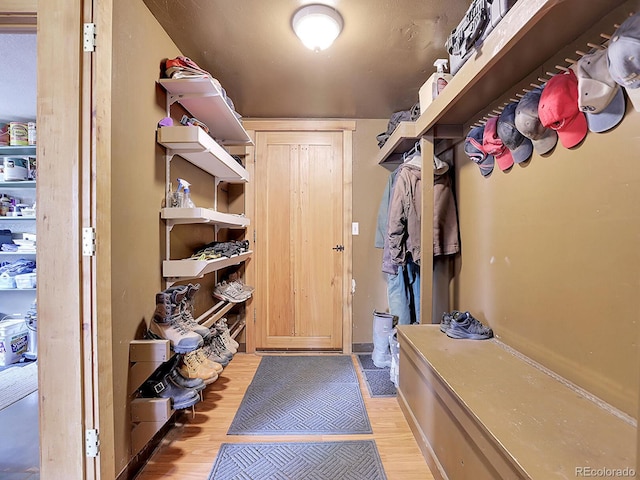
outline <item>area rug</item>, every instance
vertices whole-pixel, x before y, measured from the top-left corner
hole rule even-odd
[[[350,356],[327,355],[323,356],[299,356],[273,356],[263,357],[251,383],[246,392],[227,433],[231,435],[334,434],[364,434],[373,433],[360,390],[357,374]]]
[[[0,410],[5,408],[18,401],[37,390],[38,386],[38,382],[37,363],[35,362],[24,366],[17,366],[5,369],[0,372]]]
[[[317,442],[309,443],[223,443],[217,456],[212,470],[208,480],[288,479],[339,480],[386,480],[386,476],[374,440],[360,441]]]
[[[369,394],[373,397],[393,397],[397,396],[397,390],[390,378],[390,368],[379,368],[375,366],[371,357],[371,353],[359,354],[356,355],[362,373],[363,373]]]

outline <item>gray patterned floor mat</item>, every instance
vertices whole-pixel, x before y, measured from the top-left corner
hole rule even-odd
[[[299,480],[305,479],[322,480],[387,480],[374,440],[354,441],[295,443],[226,443],[222,444],[208,480],[244,480],[249,479],[272,480],[292,479]]]
[[[231,435],[298,434],[364,434],[373,433],[360,390],[356,372],[350,356],[327,355],[323,356],[296,356],[263,357],[259,366],[227,433]]]

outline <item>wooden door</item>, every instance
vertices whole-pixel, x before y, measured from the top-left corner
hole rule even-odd
[[[256,191],[255,230],[256,234],[255,250],[257,284],[256,345],[257,350],[280,349],[312,349],[341,350],[343,346],[344,263],[343,147],[343,132],[257,132],[256,137],[256,158],[254,180]]]

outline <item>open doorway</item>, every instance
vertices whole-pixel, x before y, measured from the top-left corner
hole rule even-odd
[[[14,22],[6,25],[0,22],[0,36],[3,47],[3,59],[10,68],[0,70],[0,198],[0,428],[13,434],[0,437],[0,475],[22,474],[22,478],[38,478],[39,466],[39,439],[37,365],[36,251],[36,223],[35,216],[36,188],[35,135],[37,71],[35,17],[28,19],[4,16],[4,20],[13,18]]]

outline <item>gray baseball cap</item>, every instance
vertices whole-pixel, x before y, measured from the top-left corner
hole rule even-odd
[[[544,87],[540,87],[526,93],[519,101],[515,113],[515,124],[520,133],[531,140],[533,146],[538,154],[542,155],[547,153],[554,149],[558,140],[558,136],[555,130],[543,126],[538,115],[538,107],[543,88]]]
[[[515,122],[515,113],[518,103],[516,102],[510,102],[504,109],[498,118],[497,125],[497,133],[505,146],[510,150],[515,163],[521,163],[529,159],[533,152],[533,145],[530,139],[524,136],[517,128]]]
[[[608,63],[609,71],[614,80],[625,89],[636,111],[640,111],[640,13],[636,13],[625,20],[615,32],[610,41],[607,51]]]
[[[591,132],[599,133],[609,130],[619,124],[624,117],[626,106],[626,101],[621,87],[613,78],[609,72],[607,61],[607,52],[603,49],[596,49],[581,57],[579,61],[571,67],[575,71],[578,82],[578,107],[586,114],[588,127]]]

